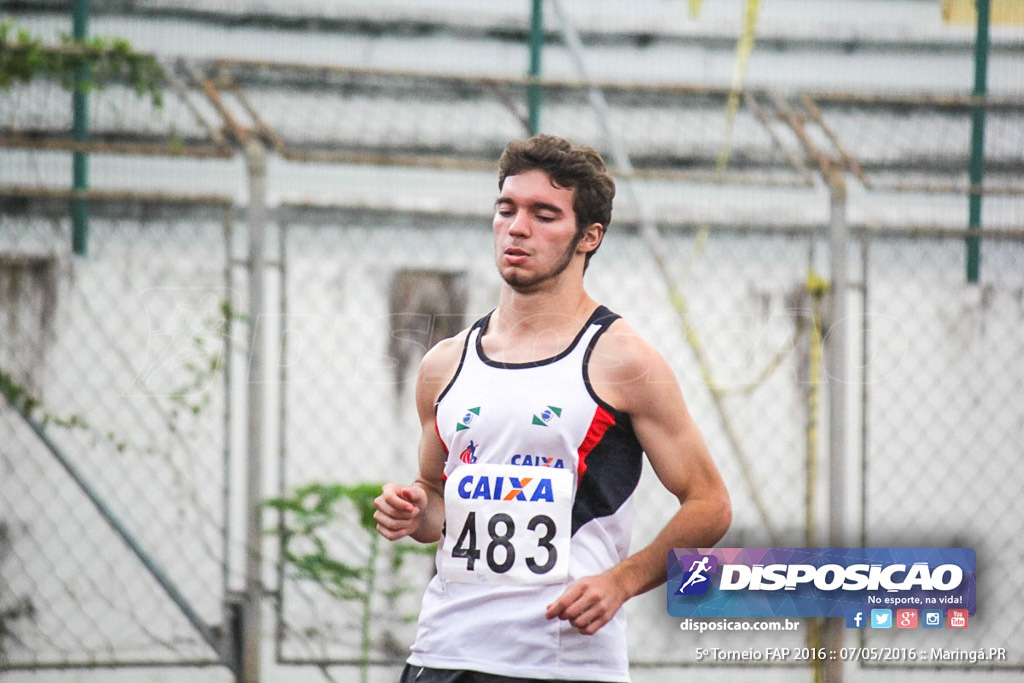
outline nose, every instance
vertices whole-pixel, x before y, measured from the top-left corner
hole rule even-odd
[[[508,229],[509,235],[522,236],[528,236],[529,232],[529,217],[527,212],[522,210],[517,210],[511,218],[511,221]]]

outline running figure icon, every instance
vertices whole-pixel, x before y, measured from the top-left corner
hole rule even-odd
[[[690,586],[708,581],[708,577],[705,575],[711,568],[709,567],[710,557],[705,555],[698,561],[694,560],[689,569],[690,574],[686,581],[680,586],[679,593],[683,593]]]

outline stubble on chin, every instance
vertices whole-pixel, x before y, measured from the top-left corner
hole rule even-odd
[[[536,289],[547,280],[556,278],[566,270],[571,263],[580,238],[576,237],[562,255],[558,263],[548,273],[524,273],[515,268],[502,269],[499,264],[498,270],[505,283],[518,293],[528,293]]]

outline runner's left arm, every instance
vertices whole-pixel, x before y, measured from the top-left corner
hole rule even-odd
[[[660,354],[625,327],[605,346],[605,353],[614,353],[620,361],[609,365],[612,371],[595,381],[598,392],[604,394],[612,405],[628,412],[638,438],[660,481],[679,502],[679,507],[651,543],[602,574],[583,578],[570,585],[562,596],[547,608],[547,617],[565,619],[585,634],[595,633],[610,620],[626,600],[659,586],[666,581],[668,551],[678,547],[706,548],[715,545],[725,533],[731,521],[731,508],[728,493],[700,432],[687,407],[671,368]]]

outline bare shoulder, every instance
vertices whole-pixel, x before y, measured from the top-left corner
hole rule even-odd
[[[657,400],[667,390],[671,393],[678,392],[678,384],[670,367],[660,352],[648,342],[626,321],[620,318],[614,322],[599,339],[591,355],[588,370],[592,385],[599,396],[616,408],[625,412],[634,412],[652,400]]]
[[[457,370],[462,358],[463,351],[468,333],[467,329],[454,336],[440,341],[425,354],[420,364],[417,382],[417,394],[418,402],[425,401],[432,407],[438,396],[451,380]]]

